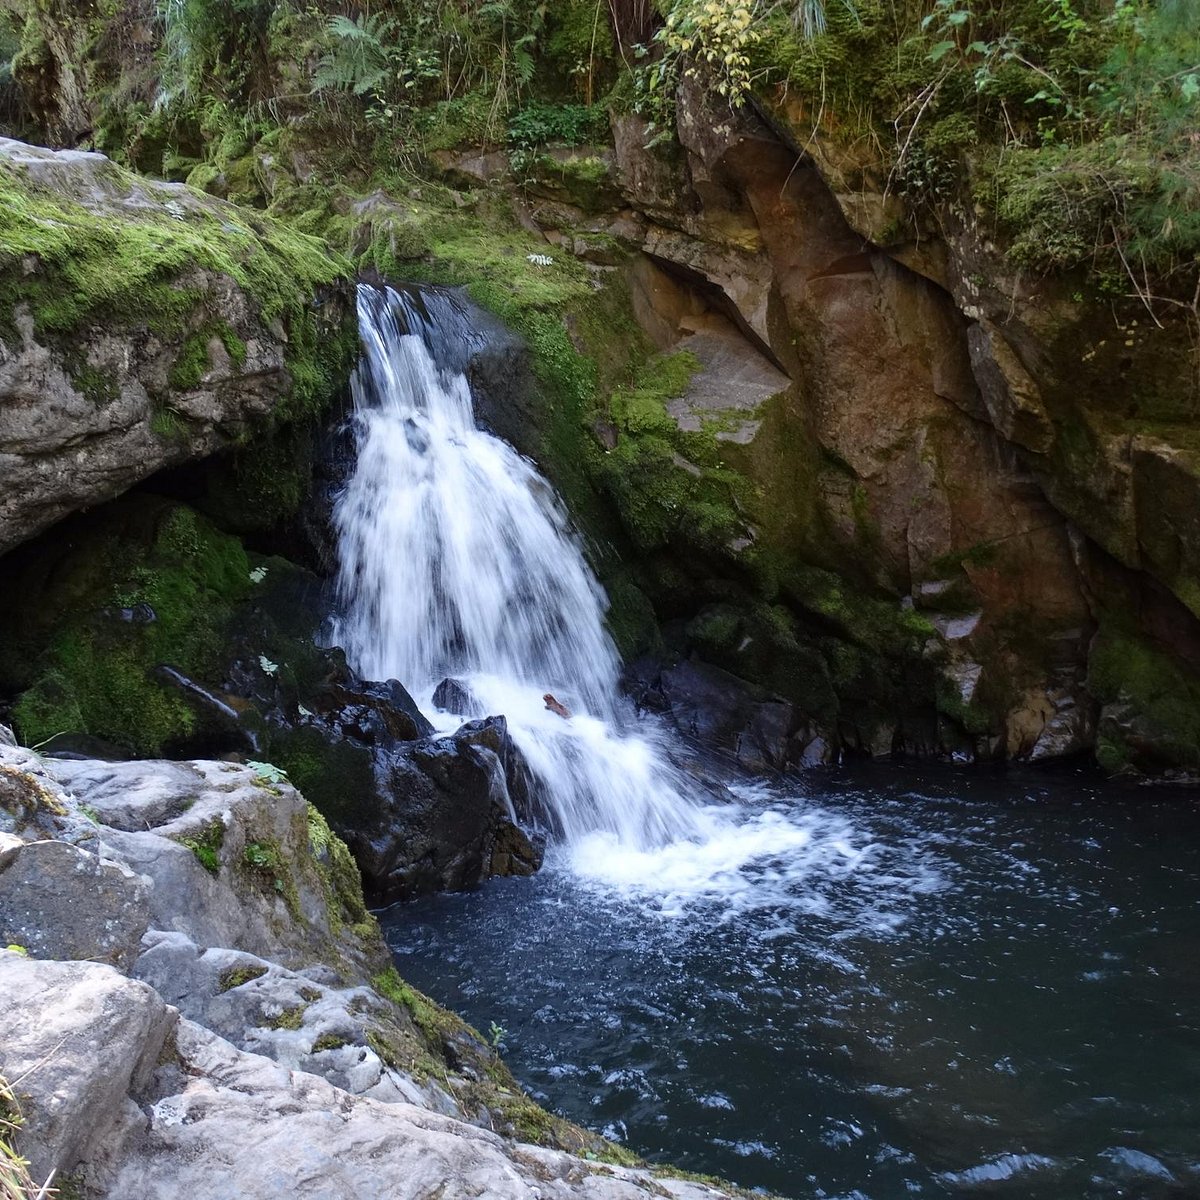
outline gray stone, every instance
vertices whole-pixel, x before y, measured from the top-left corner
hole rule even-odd
[[[12,864],[25,844],[22,838],[6,832],[0,832],[0,872]]]
[[[250,768],[231,763],[146,761],[113,763],[88,760],[62,760],[46,764],[60,782],[99,816],[104,853],[154,881],[149,898],[151,927],[183,933],[201,946],[230,946],[296,965],[319,958],[336,939],[330,923],[325,885],[317,870],[309,840],[308,811],[303,797],[287,783],[268,784]]]
[[[229,276],[191,265],[179,273],[178,284],[199,296],[193,319],[168,336],[148,329],[146,320],[88,325],[74,332],[66,345],[37,329],[31,310],[21,303],[5,314],[10,332],[0,339],[0,553],[72,512],[109,500],[163,467],[207,456],[237,441],[254,421],[264,419],[291,390],[284,330],[264,328],[252,299]],[[0,162],[14,165],[29,179],[104,218],[170,216],[183,220],[223,220],[228,228],[254,235],[235,207],[180,185],[153,183],[123,171],[100,154],[52,151],[0,137]],[[218,342],[209,353],[208,368],[194,385],[182,387],[171,379],[186,340],[217,312],[245,345],[245,357],[236,363]],[[104,396],[98,401],[80,381],[79,366],[105,381]],[[179,417],[170,437],[155,431],[155,416],[168,409]],[[33,279],[56,268],[31,256]]]
[[[339,1090],[326,1081],[243,1052],[186,1019],[180,1022],[176,1043],[178,1065],[164,1065],[146,1096],[149,1128],[130,1131],[121,1159],[90,1177],[108,1200],[195,1200],[276,1200],[280,1197],[319,1200],[423,1200],[436,1195],[442,1200],[565,1200],[581,1196],[597,1200],[641,1200],[663,1196],[686,1200],[715,1200],[728,1194],[708,1186],[587,1161],[559,1152],[505,1141],[494,1133],[406,1104],[384,1104]]]
[[[17,944],[39,959],[83,959],[106,963],[128,972],[137,956],[141,938],[149,923],[148,883],[123,866],[63,842],[39,841],[26,844],[7,866],[0,866],[0,944]]]
[[[182,934],[153,931],[148,934],[134,973],[186,1016],[245,1050],[263,1055],[290,1068],[311,1072],[350,1092],[385,1100],[403,1101],[455,1115],[461,1111],[450,1096],[433,1081],[420,1082],[388,1068],[370,1044],[370,1036],[397,1020],[397,1011],[366,986],[341,986],[335,978],[314,979],[334,972],[294,972],[262,958],[236,950],[200,947]]]
[[[16,1144],[37,1180],[70,1170],[99,1150],[118,1119],[137,1119],[141,1114],[129,1111],[128,1092],[145,1085],[177,1016],[148,985],[125,978],[107,966],[82,962],[40,962],[0,949],[0,1075],[12,1083],[25,1120]]]

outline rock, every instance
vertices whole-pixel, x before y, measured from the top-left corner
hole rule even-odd
[[[12,864],[25,844],[23,839],[6,832],[0,832],[0,872]]]
[[[449,150],[437,150],[432,153],[431,159],[446,182],[455,187],[475,187],[489,183],[507,176],[510,170],[508,155],[501,151],[488,152],[472,150],[461,152]]]
[[[137,1124],[143,1119],[128,1095],[146,1085],[164,1042],[176,1022],[176,1015],[150,986],[124,977],[109,967],[88,962],[40,962],[0,949],[0,1075],[12,1083],[25,1120],[17,1141],[35,1179],[44,1180],[54,1171],[63,1174],[105,1149],[111,1132],[118,1122]]]
[[[145,1092],[146,1132],[128,1138],[124,1154],[90,1174],[108,1200],[188,1200],[196,1196],[237,1196],[239,1200],[347,1196],[370,1200],[417,1200],[434,1195],[454,1200],[485,1196],[492,1200],[565,1200],[576,1197],[635,1200],[666,1196],[682,1200],[718,1200],[727,1195],[716,1188],[646,1171],[587,1162],[560,1152],[507,1142],[492,1132],[404,1104],[390,1105],[351,1095],[310,1074],[290,1071],[261,1057],[243,1052],[188,1020],[182,1020],[175,1041],[176,1063],[163,1065]]]
[[[257,300],[233,278],[198,262],[180,269],[178,260],[197,256],[160,250],[164,261],[158,277],[150,260],[130,311],[122,316],[120,287],[100,298],[75,293],[71,300],[84,306],[75,328],[51,327],[25,302],[5,313],[0,348],[0,553],[70,513],[109,500],[165,466],[205,457],[240,440],[279,407],[293,389],[288,357],[297,351],[284,328],[267,329],[259,318]],[[239,260],[249,246],[283,273],[301,275],[276,242],[262,238],[239,209],[180,185],[138,179],[97,153],[55,152],[0,137],[0,171],[8,183],[28,191],[43,208],[40,226],[26,217],[31,237],[47,238],[46,228],[91,229],[91,240],[81,236],[73,246],[81,258],[103,252],[103,229],[123,229],[146,240],[148,257],[155,238],[169,247],[174,231],[184,227]],[[79,286],[61,279],[52,237],[44,255],[26,255],[32,279],[49,291]],[[185,292],[196,298],[176,324],[160,321],[159,309]],[[336,330],[346,309],[332,303],[322,311],[321,324]],[[295,298],[301,308],[311,299],[297,281]],[[333,283],[340,269],[330,260],[327,281]],[[170,296],[151,294],[151,279]]]
[[[661,671],[660,689],[672,719],[681,732],[716,747],[731,751],[742,765],[752,770],[783,768],[788,757],[789,742],[795,723],[793,705],[770,697],[765,691],[717,667],[692,659]]]
[[[337,944],[337,900],[318,867],[311,844],[310,819],[305,800],[287,782],[270,783],[250,768],[231,763],[143,761],[120,763],[65,760],[48,764],[61,784],[86,803],[101,824],[100,837],[104,853],[154,881],[148,897],[150,927],[184,934],[201,946],[232,946],[288,964],[303,964],[329,954]]]
[[[468,718],[482,716],[481,707],[475,699],[466,683],[460,679],[448,678],[442,681],[433,693],[432,701],[435,706],[443,711]]]
[[[1083,686],[1079,685],[1052,689],[1047,695],[1053,709],[1029,752],[1030,760],[1036,762],[1065,758],[1089,752],[1095,744],[1096,722],[1096,707]]]
[[[788,754],[788,741],[795,724],[794,706],[782,701],[766,701],[755,705],[749,723],[738,738],[737,757],[740,764],[750,770],[780,769],[785,764]]]
[[[245,1050],[267,1056],[289,1068],[311,1072],[354,1094],[369,1094],[378,1099],[409,1102],[454,1115],[461,1113],[458,1104],[433,1081],[421,1083],[386,1066],[372,1045],[407,1043],[414,1057],[422,1051],[421,1037],[409,1021],[401,1022],[398,1010],[366,986],[338,986],[314,977],[319,971],[295,972],[260,957],[225,948],[200,948],[183,934],[154,931],[146,936],[145,949],[137,963],[136,975],[186,1016]]]
[[[489,874],[493,864],[527,874],[540,865],[540,851],[512,821],[517,801],[509,790],[527,775],[501,716],[468,723],[449,737],[436,737],[397,747],[380,760],[385,774],[372,796],[362,798],[351,821],[334,821],[335,827],[348,843],[361,869],[368,892],[381,901],[400,899],[439,889],[458,890],[475,885]],[[497,836],[504,831],[501,850],[495,854]]]
[[[7,866],[0,865],[0,944],[17,944],[38,959],[80,959],[102,962],[128,972],[138,954],[140,940],[149,923],[148,883],[123,866],[62,842],[40,841],[27,844]]]

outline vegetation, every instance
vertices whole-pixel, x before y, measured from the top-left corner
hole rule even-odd
[[[22,1124],[22,1118],[16,1098],[7,1080],[0,1076],[0,1200],[35,1200],[40,1196],[53,1194],[41,1188],[29,1174],[28,1161],[21,1156],[14,1147],[14,1137],[19,1131]]]
[[[218,987],[218,992],[222,993],[244,985],[266,974],[268,967],[261,965],[246,965],[227,969],[221,974]]]
[[[20,733],[30,745],[64,732],[84,732],[109,739],[142,754],[155,754],[196,728],[197,716],[178,689],[156,669],[166,663],[187,675],[203,676],[219,656],[223,629],[235,602],[249,590],[249,564],[242,546],[184,506],[143,498],[122,503],[92,520],[85,520],[87,553],[72,557],[66,544],[53,561],[36,561],[24,578],[23,601],[3,605],[9,640],[0,658],[0,679],[22,694],[13,712]],[[41,597],[35,606],[27,602],[32,595]]]
[[[226,831],[224,823],[219,818],[213,818],[199,833],[180,838],[180,843],[192,851],[200,865],[209,873],[213,875],[219,874],[221,866],[220,851],[223,845]]]

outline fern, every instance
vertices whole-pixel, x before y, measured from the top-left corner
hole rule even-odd
[[[331,17],[326,32],[333,41],[332,50],[320,59],[313,77],[313,91],[344,90],[360,96],[380,88],[392,73],[399,50],[390,40],[395,28],[395,21],[373,14],[352,19],[341,15]]]

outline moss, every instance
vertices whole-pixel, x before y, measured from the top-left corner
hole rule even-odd
[[[317,729],[302,726],[279,731],[271,738],[272,759],[285,769],[289,778],[324,817],[343,828],[354,828],[362,824],[369,814],[375,785],[371,753],[344,740],[332,743]]]
[[[973,696],[970,701],[964,700],[956,685],[951,680],[939,680],[935,691],[937,711],[950,718],[968,734],[981,736],[996,732],[1000,725],[995,714],[987,707],[977,702]]]
[[[1088,688],[1101,704],[1128,705],[1134,714],[1128,725],[1135,742],[1129,743],[1117,729],[1105,729],[1097,755],[1105,769],[1118,769],[1128,764],[1143,766],[1165,765],[1192,768],[1200,767],[1200,679],[1183,665],[1175,655],[1110,617],[1102,622],[1089,657]]]
[[[276,1030],[296,1031],[302,1027],[305,1013],[310,1005],[303,1004],[286,1008],[279,1014],[264,1021],[265,1027]]]
[[[267,967],[259,965],[246,965],[244,966],[232,967],[221,973],[218,985],[218,992],[223,993],[234,989],[261,977],[267,973]]]
[[[170,377],[173,387],[194,388],[208,368],[207,343],[217,336],[236,365],[245,362],[246,343],[220,316],[206,311],[216,301],[195,283],[197,267],[232,278],[248,294],[260,324],[282,330],[292,389],[272,415],[281,422],[312,414],[328,401],[345,376],[357,348],[352,323],[339,314],[335,321],[313,307],[314,297],[348,277],[350,264],[319,241],[260,215],[218,205],[186,203],[111,164],[99,169],[105,186],[118,195],[136,193],[159,202],[98,213],[41,186],[9,162],[0,166],[0,320],[7,321],[19,303],[28,306],[41,337],[63,341],[92,322],[145,330],[165,340],[187,337]]]
[[[218,818],[213,818],[200,832],[178,838],[179,843],[191,850],[202,867],[213,876],[219,874],[221,865],[220,854],[226,831],[224,823]]]
[[[0,807],[14,816],[28,820],[41,815],[62,816],[66,810],[52,793],[31,774],[6,765],[0,765]]]
[[[105,512],[78,519],[73,536],[55,539],[46,549],[28,551],[24,569],[14,565],[26,603],[0,606],[0,627],[4,628],[8,652],[0,655],[0,677],[21,694],[14,708],[14,719],[25,740],[37,743],[64,731],[87,732],[151,756],[192,733],[198,720],[180,692],[155,673],[163,662],[188,675],[202,676],[220,659],[223,629],[235,604],[249,589],[249,563],[243,548],[187,507],[144,497],[119,502]]]
[[[89,364],[84,363],[71,371],[72,384],[79,393],[83,395],[99,408],[113,402],[119,396],[119,389],[111,373]]]
[[[438,1005],[404,981],[392,966],[371,978],[371,986],[378,993],[407,1011],[415,1024],[434,1046],[440,1047],[445,1036],[454,1032],[464,1031],[480,1043],[484,1044],[481,1036],[461,1019]]]
[[[169,408],[162,407],[155,410],[152,415],[150,425],[151,431],[158,437],[166,441],[180,442],[187,439],[188,432],[186,423],[175,411]]]
[[[279,845],[272,841],[251,841],[243,848],[242,864],[256,880],[279,896],[284,902],[293,918],[297,920],[302,919],[298,890],[289,865]]]
[[[335,1033],[326,1033],[317,1038],[314,1042],[310,1052],[314,1054],[329,1050],[335,1050],[351,1044],[350,1040],[343,1036]]]
[[[247,354],[246,344],[226,321],[216,321],[189,335],[169,374],[169,381],[174,388],[184,391],[198,387],[213,365],[210,347],[214,340],[218,341],[224,348],[234,366],[241,367],[245,362]]]
[[[345,926],[349,926],[352,934],[362,940],[370,940],[378,936],[378,925],[365,906],[360,872],[347,846],[330,828],[324,817],[310,801],[307,806],[309,845],[324,888],[328,921],[335,934]]]

